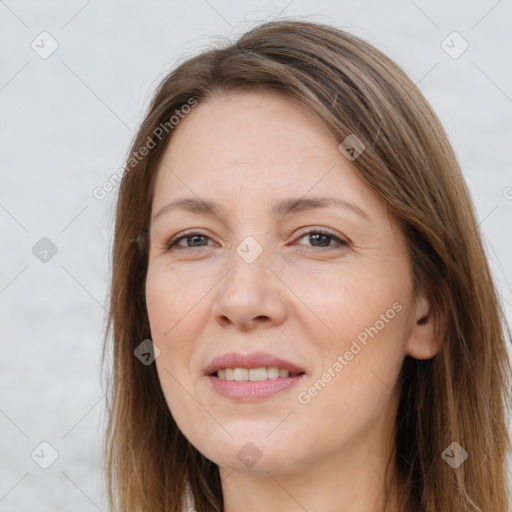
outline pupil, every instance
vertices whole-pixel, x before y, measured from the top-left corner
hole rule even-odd
[[[191,236],[192,242],[192,246],[194,246],[194,241],[197,241],[198,239],[205,238],[201,235],[196,235],[192,237]]]
[[[314,235],[310,235],[310,239],[311,238],[315,239],[317,237],[321,237],[328,238],[328,235],[320,234],[322,233],[318,233]],[[318,241],[317,239],[316,241]]]

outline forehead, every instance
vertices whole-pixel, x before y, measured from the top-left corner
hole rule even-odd
[[[295,100],[274,92],[250,92],[218,95],[196,106],[175,128],[159,166],[153,202],[153,214],[170,201],[184,197],[199,196],[203,199],[215,197],[217,201],[225,202],[235,198],[242,207],[244,199],[252,197],[267,198],[273,203],[285,198],[309,195],[336,196],[345,201],[364,204],[372,203],[382,213],[385,207],[374,193],[361,180],[352,164],[339,150],[334,136],[314,114]]]
[[[305,156],[319,158],[323,153],[327,159],[336,145],[334,137],[315,115],[297,101],[284,95],[272,91],[252,92],[221,94],[200,103],[174,128],[166,153],[171,153],[171,161],[189,161],[191,168],[196,161],[200,161],[202,165],[209,160],[235,162],[239,164],[265,163],[267,165],[278,165],[288,162],[292,159],[299,161]]]

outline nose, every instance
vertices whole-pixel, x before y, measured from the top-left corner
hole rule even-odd
[[[272,269],[273,265],[267,251],[263,251],[254,261],[244,256],[243,249],[239,252],[233,251],[230,268],[217,289],[217,294],[214,306],[214,317],[219,324],[224,327],[231,326],[241,331],[248,331],[258,328],[268,328],[278,326],[284,322],[288,314],[288,308],[286,302],[286,286],[276,271]]]

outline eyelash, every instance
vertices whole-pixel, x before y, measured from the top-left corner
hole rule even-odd
[[[200,236],[211,240],[211,238],[201,233],[190,230],[182,232],[177,235],[166,244],[166,249],[169,253],[174,250],[193,250],[198,248],[190,247],[185,247],[177,245],[181,240],[194,237],[192,236]],[[329,237],[329,238],[338,242],[339,247],[348,246],[348,242],[340,238],[331,232],[323,229],[310,229],[299,234],[299,239],[300,239],[309,234],[321,234]],[[318,249],[324,250],[335,249],[338,247],[334,246],[328,246],[326,247],[319,247]],[[312,248],[316,248],[318,247],[310,246]]]

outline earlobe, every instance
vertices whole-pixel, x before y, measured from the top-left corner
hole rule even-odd
[[[406,349],[406,354],[417,359],[429,359],[435,356],[440,350],[445,331],[445,321],[440,325],[441,314],[434,306],[425,294],[421,294],[416,300],[414,311],[411,317],[411,324]]]

